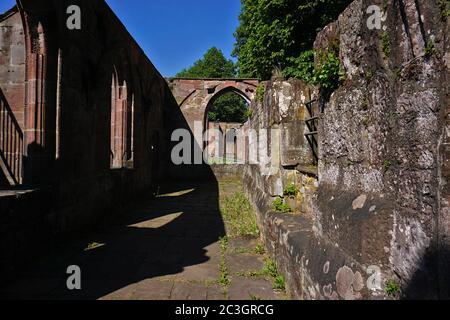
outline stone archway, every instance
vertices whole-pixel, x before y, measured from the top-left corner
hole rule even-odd
[[[169,85],[176,100],[190,128],[194,135],[198,145],[203,146],[203,134],[206,128],[207,111],[210,105],[220,96],[228,92],[233,92],[240,96],[249,103],[255,98],[257,88],[260,82],[258,79],[202,79],[180,78],[174,78],[169,80]]]
[[[224,85],[219,86],[213,95],[209,96],[209,98],[205,99],[206,106],[203,112],[204,117],[203,118],[203,123],[205,128],[209,127],[208,126],[208,112],[209,110],[217,99],[222,96],[228,93],[233,93],[239,96],[249,105],[254,97],[253,90],[251,95],[245,93],[238,88],[234,86],[228,86]]]

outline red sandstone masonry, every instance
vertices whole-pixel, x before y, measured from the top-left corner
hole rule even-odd
[[[38,246],[47,245],[46,238],[65,237],[78,230],[86,230],[95,225],[108,210],[145,191],[151,192],[152,185],[165,173],[168,161],[164,143],[167,139],[165,113],[176,112],[177,108],[166,82],[104,0],[84,0],[76,1],[84,13],[82,30],[67,30],[64,1],[22,0],[19,8],[0,18],[0,29],[2,40],[0,64],[0,85],[24,133],[24,182],[31,188],[44,188],[50,192],[38,193],[42,206],[37,213],[34,203],[7,202],[0,213],[0,219],[7,219],[0,226],[0,243],[11,245],[0,247],[0,256],[10,258],[1,260],[0,269],[10,272],[30,259]],[[14,212],[20,212],[21,217],[35,215],[39,223],[32,226],[20,222]],[[117,74],[117,85],[127,84],[121,95],[113,99],[113,74]],[[21,240],[21,246],[16,248],[14,234],[27,234]]]

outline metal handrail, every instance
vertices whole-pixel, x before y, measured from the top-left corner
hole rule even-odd
[[[14,115],[13,111],[10,107],[6,98],[0,88],[0,158],[1,166],[10,184],[14,186],[22,183],[23,163],[23,141],[24,139],[22,130]]]

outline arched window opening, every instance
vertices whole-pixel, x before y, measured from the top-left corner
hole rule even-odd
[[[225,159],[226,163],[236,163],[237,161],[237,129],[235,128],[231,128],[226,132],[225,141]]]
[[[111,93],[111,157],[110,161],[111,168],[116,168],[132,167],[133,155],[133,119],[134,97],[129,98],[128,89],[126,81],[120,84],[117,73],[114,73],[112,78]]]
[[[206,127],[208,131],[207,146],[208,150],[209,164],[228,164],[243,163],[245,159],[245,140],[241,131],[244,125],[249,119],[249,106],[247,100],[239,93],[232,91],[227,91],[218,96],[213,99],[207,109],[206,120]]]
[[[227,92],[222,95],[215,100],[210,107],[208,111],[208,118],[209,122],[239,123],[245,123],[248,119],[248,104],[246,100],[236,93],[232,92]]]

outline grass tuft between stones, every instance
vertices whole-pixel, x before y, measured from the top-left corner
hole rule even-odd
[[[281,291],[285,291],[285,281],[284,276],[280,274],[278,270],[274,261],[267,256],[264,262],[264,266],[262,270],[258,271],[240,272],[236,273],[236,276],[250,278],[270,278],[272,282],[272,286],[274,290]]]
[[[227,231],[227,235],[230,237],[248,236],[252,236],[256,237],[259,236],[259,230],[251,204],[243,192],[237,192],[234,194],[224,198],[221,204],[221,211]]]

